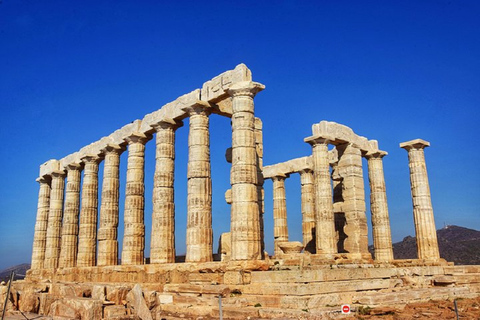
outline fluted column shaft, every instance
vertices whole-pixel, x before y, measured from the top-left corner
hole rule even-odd
[[[97,266],[118,265],[118,240],[119,206],[119,188],[120,186],[119,177],[120,155],[125,149],[118,145],[108,145],[102,151],[105,158],[104,163],[104,170],[102,186],[100,213],[100,220],[98,232],[98,249]]]
[[[35,228],[32,255],[31,269],[42,269],[44,266],[46,243],[47,230],[49,211],[50,203],[51,181],[51,177],[45,176],[46,177],[41,177],[36,180],[39,184],[39,192]]]
[[[156,133],[156,159],[154,179],[153,194],[152,228],[151,239],[150,263],[175,263],[175,214],[174,191],[175,144],[175,129],[179,126],[174,120],[170,119],[161,122],[154,126]]]
[[[315,223],[315,208],[314,185],[313,183],[314,179],[314,175],[312,170],[306,169],[301,171],[300,170],[301,192],[301,201],[302,223],[302,228],[304,251],[312,254],[316,253],[316,249],[315,238],[316,240],[315,232],[316,228]]]
[[[256,149],[254,105],[253,99],[256,93],[264,89],[264,86],[258,83],[246,81],[233,84],[227,92],[232,96],[232,163],[230,179],[232,193],[231,216],[231,260],[253,260],[262,258],[262,247],[260,215],[258,191],[258,162]]]
[[[213,240],[212,217],[212,189],[210,155],[209,122],[209,114],[208,105],[197,104],[189,109],[189,156],[187,178],[188,176],[187,215],[186,246],[186,262],[204,262],[213,260],[213,254],[212,250]]]
[[[95,155],[90,155],[82,158],[84,165],[84,172],[82,188],[81,201],[80,224],[79,223],[77,267],[95,266],[96,262],[97,234],[98,199],[98,171],[100,159]]]
[[[62,221],[65,180],[65,175],[64,171],[52,171],[52,177],[50,197],[50,204],[48,218],[48,222],[46,240],[46,244],[44,268],[57,268],[58,266],[60,252],[61,232]]]
[[[136,133],[127,138],[128,145],[128,157],[124,217],[124,231],[122,257],[122,265],[135,265],[144,264],[145,233],[144,218],[144,161],[145,145],[148,139],[143,133]]]
[[[330,172],[330,168],[328,156],[328,140],[320,137],[309,137],[304,140],[312,145],[312,158],[314,174],[315,196],[315,209],[316,231],[316,253],[329,258],[337,252],[335,240],[336,239],[332,198],[332,190]]]
[[[374,248],[375,260],[388,262],[393,260],[393,253],[388,209],[382,157],[386,155],[386,152],[378,152],[367,154],[366,156],[368,160],[368,171],[370,187],[370,202],[372,226],[373,244]]]
[[[274,245],[275,257],[283,253],[279,246],[279,243],[288,241],[289,237],[288,234],[287,213],[286,200],[285,183],[286,175],[280,175],[272,177],[273,183],[273,207],[274,229]]]
[[[62,230],[61,250],[60,252],[59,267],[76,267],[78,234],[78,228],[80,204],[80,185],[82,165],[75,163],[66,166],[67,174],[67,179]]]
[[[400,146],[408,151],[409,165],[414,218],[417,242],[418,256],[419,259],[437,260],[440,258],[436,231],[427,172],[424,154],[424,148],[430,145],[429,142],[419,139],[400,144]]]
[[[260,118],[255,118],[255,140],[257,156],[258,167],[257,168],[257,189],[259,212],[260,233],[261,243],[261,250],[262,258],[265,251],[264,226],[264,192],[263,161],[263,124]]]
[[[357,148],[350,144],[344,144],[336,146],[339,160],[337,166],[338,174],[343,178],[342,186],[343,209],[345,216],[346,223],[343,227],[343,230],[346,235],[344,242],[344,250],[349,253],[352,258],[360,258],[370,256],[368,249],[368,228],[366,216],[365,194],[362,165],[362,158],[361,151]]]

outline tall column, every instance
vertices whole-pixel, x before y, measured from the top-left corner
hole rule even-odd
[[[79,246],[78,244],[77,266],[80,267],[95,266],[96,262],[97,232],[98,198],[98,170],[100,159],[97,155],[87,155],[81,159],[84,164],[84,172],[81,199],[81,204],[80,221],[78,239]]]
[[[382,159],[387,153],[383,151],[379,151],[372,153],[367,153],[366,157],[368,161],[368,171],[370,187],[370,202],[372,226],[373,244],[374,248],[375,260],[388,262],[394,260],[393,253],[389,217],[383,168],[383,161]]]
[[[262,258],[264,258],[265,247],[264,232],[264,192],[263,161],[263,124],[260,118],[255,118],[255,140],[257,156],[258,167],[257,168],[257,189],[259,212],[260,233],[261,243],[261,250]]]
[[[440,258],[435,224],[432,205],[426,165],[424,155],[424,148],[430,146],[430,143],[421,139],[417,139],[402,143],[401,142],[400,147],[408,151],[412,199],[417,242],[418,256],[419,259],[437,260]]]
[[[279,246],[280,242],[287,242],[289,238],[288,236],[287,213],[286,201],[285,182],[287,175],[283,174],[278,174],[272,178],[273,182],[273,207],[274,229],[274,249],[275,257],[283,253]]]
[[[104,168],[101,199],[100,214],[100,220],[98,232],[98,245],[97,266],[118,265],[118,240],[119,206],[119,186],[120,188],[119,176],[120,155],[125,149],[125,147],[113,144],[108,144],[102,151],[105,158],[104,163]]]
[[[301,189],[301,201],[302,223],[303,244],[306,252],[313,254],[317,253],[316,252],[316,248],[315,239],[316,239],[315,232],[316,229],[315,222],[314,183],[313,185],[314,176],[313,171],[309,169],[305,169],[300,171]]]
[[[45,177],[40,177],[36,180],[40,186],[38,200],[36,221],[35,228],[32,255],[31,269],[42,269],[44,266],[46,244],[47,228],[50,203],[51,181],[51,176],[43,176]]]
[[[73,163],[66,166],[67,174],[67,182],[65,196],[65,202],[63,219],[61,247],[59,263],[59,267],[72,267],[76,266],[77,252],[78,230],[80,203],[80,184],[82,165],[77,163]]]
[[[256,94],[265,88],[263,85],[255,82],[246,81],[233,84],[227,91],[232,97],[232,153],[231,182],[232,188],[231,223],[231,260],[253,260],[262,258],[262,248],[260,226],[260,212],[257,186],[258,182],[258,163],[256,150],[254,104],[253,99]]]
[[[182,125],[171,119],[166,119],[152,126],[156,131],[156,159],[154,179],[153,194],[152,229],[151,238],[150,263],[175,263],[175,214],[174,191],[175,141],[175,129]]]
[[[328,144],[329,140],[325,138],[312,136],[305,139],[305,142],[309,143],[312,147],[312,158],[314,174],[315,196],[315,209],[316,231],[316,253],[330,259],[336,252],[334,216],[332,198],[332,190],[330,174],[330,168],[328,154]]]
[[[364,258],[371,258],[368,248],[368,229],[366,215],[365,195],[362,164],[362,159],[361,150],[348,143],[336,146],[339,160],[337,168],[339,174],[342,178],[342,187],[343,209],[345,216],[346,223],[343,227],[343,231],[346,236],[344,243],[345,252],[348,252],[350,257],[359,259]]]
[[[199,102],[193,106],[186,109],[189,114],[189,155],[187,176],[188,180],[187,211],[186,250],[186,262],[204,262],[213,260],[213,254],[212,250],[213,240],[212,217],[212,192],[209,132],[209,117],[210,112],[208,103]]]
[[[135,265],[144,264],[145,233],[144,218],[144,161],[145,145],[149,138],[144,133],[134,133],[125,140],[128,142],[128,157],[124,217],[124,231],[122,257],[121,265]]]
[[[50,198],[50,205],[49,209],[46,242],[45,258],[44,263],[44,268],[57,268],[59,260],[61,236],[61,232],[63,209],[64,192],[65,182],[65,171],[52,171],[52,176]]]

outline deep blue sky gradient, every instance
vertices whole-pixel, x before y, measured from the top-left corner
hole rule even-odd
[[[264,122],[264,164],[271,164],[310,154],[312,149],[302,140],[311,134],[311,125],[322,120],[335,121],[352,127],[356,133],[379,141],[380,148],[389,153],[384,162],[393,241],[414,234],[407,154],[398,143],[421,137],[433,145],[425,150],[437,228],[450,223],[480,230],[480,152],[478,147],[480,92],[480,1],[222,1],[55,1],[3,0],[0,4],[0,93],[2,146],[0,156],[0,269],[30,260],[38,192],[38,166],[50,158],[61,158],[137,119],[201,85],[218,74],[244,62],[252,71],[255,80],[267,86],[255,99],[256,113]],[[221,232],[229,230],[229,208],[222,195],[229,186],[229,166],[224,159],[224,152],[231,144],[229,119],[211,115],[211,140],[215,244]],[[186,177],[188,120],[177,132],[176,160],[177,254],[184,253],[186,214]],[[290,240],[301,240],[300,185],[298,174],[286,181]],[[151,195],[154,165],[154,144],[153,140],[146,145],[146,228],[150,235]],[[265,182],[267,249],[271,249],[273,226],[271,181]],[[122,196],[126,171],[126,151],[121,158]],[[148,236],[146,257],[150,240]]]

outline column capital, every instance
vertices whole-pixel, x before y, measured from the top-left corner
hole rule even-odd
[[[412,150],[416,150],[423,149],[430,146],[430,142],[426,141],[422,139],[415,139],[413,140],[401,143],[400,144],[400,148],[402,148],[408,151]]]
[[[51,176],[54,177],[64,177],[66,176],[66,172],[63,170],[55,170],[51,172]]]
[[[64,166],[65,170],[69,171],[70,170],[82,170],[83,166],[83,164],[81,163],[73,162],[75,163],[71,163]]]
[[[309,173],[313,173],[313,169],[309,168],[304,168],[300,170],[297,172],[301,175],[303,175]]]
[[[84,164],[94,162],[98,164],[101,160],[103,157],[99,155],[95,154],[89,154],[82,156],[80,159]]]
[[[278,172],[279,173],[276,173],[272,176],[269,178],[273,181],[279,181],[284,180],[289,177],[289,174],[282,173]]]
[[[172,128],[175,130],[183,126],[183,122],[181,121],[177,121],[173,119],[169,118],[165,118],[163,119],[150,125],[153,128],[158,132],[161,129]]]
[[[197,113],[206,113],[208,116],[211,112],[211,106],[208,102],[200,100],[197,100],[193,105],[187,106],[181,109],[190,115]]]
[[[124,139],[128,144],[137,143],[146,144],[151,138],[151,136],[140,132],[134,132],[125,138]]]
[[[312,146],[318,145],[321,144],[330,144],[334,139],[330,137],[318,136],[312,136],[305,138],[304,141]]]
[[[41,184],[44,183],[49,183],[51,180],[51,176],[47,175],[42,176],[38,177],[35,181]]]
[[[385,151],[378,150],[374,151],[370,151],[368,152],[363,156],[367,159],[380,159],[389,154]]]
[[[242,96],[254,97],[257,93],[265,89],[265,85],[262,84],[257,82],[247,81],[241,81],[243,82],[239,82],[235,83],[227,89],[227,93],[231,96],[233,97]]]
[[[110,144],[110,143],[105,146],[105,147],[101,149],[101,153],[104,155],[108,153],[116,153],[120,154],[124,152],[126,150],[126,146],[122,145],[114,144]]]

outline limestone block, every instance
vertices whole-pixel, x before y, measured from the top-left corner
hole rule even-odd
[[[130,288],[125,286],[120,286],[110,287],[110,286],[106,288],[106,299],[109,301],[113,302],[118,305],[125,304],[127,299],[126,300],[127,295],[130,290]]]
[[[60,161],[53,159],[51,159],[41,165],[40,166],[40,172],[39,176],[42,177],[49,175],[51,175],[52,172],[60,170]]]
[[[306,156],[308,157],[303,157],[294,159],[284,162],[273,165],[265,166],[263,168],[263,174],[265,179],[271,178],[277,174],[288,174],[298,172],[309,169],[312,170],[313,168],[311,156]]]
[[[93,300],[88,298],[64,298],[54,301],[50,307],[49,316],[58,317],[62,317],[72,319],[102,319],[102,309],[103,305],[101,301],[97,300]]]
[[[127,295],[127,300],[132,306],[134,310],[134,314],[138,316],[140,319],[145,320],[153,320],[152,316],[147,306],[145,299],[144,299],[141,286],[137,283]]]
[[[173,302],[173,295],[169,294],[157,294],[157,304],[172,304]]]
[[[112,144],[120,145],[124,145],[126,144],[125,139],[126,138],[131,135],[135,132],[138,131],[139,127],[140,120],[137,120],[133,122],[126,125],[110,134],[109,137]]]
[[[97,300],[104,301],[106,298],[106,287],[102,285],[94,285],[92,289],[92,298]]]
[[[65,168],[69,165],[75,163],[80,163],[81,161],[80,153],[79,152],[75,152],[59,160],[60,162],[60,168]]]
[[[28,291],[27,292],[23,292],[20,296],[19,303],[19,310],[23,312],[30,312],[37,313],[40,305],[40,299],[38,294],[34,292]]]
[[[104,309],[104,319],[113,319],[124,318],[126,314],[126,310],[125,306],[121,305],[113,305],[109,306],[105,306]]]
[[[226,89],[236,82],[248,81],[252,81],[252,75],[250,70],[243,64],[238,64],[234,70],[230,70],[223,73],[204,83],[201,92],[201,99],[205,101],[216,102],[228,96],[226,92]]]

